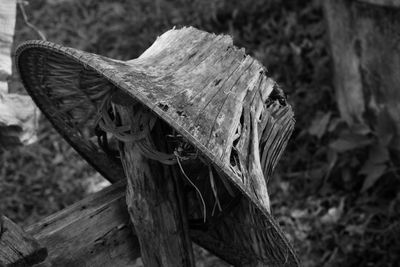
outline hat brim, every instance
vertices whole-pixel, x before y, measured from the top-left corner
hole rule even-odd
[[[58,68],[62,69],[63,65],[57,66],[57,62],[52,62],[53,66],[45,65],[47,60],[53,56],[63,57],[68,61],[73,61],[83,69],[94,71],[115,87],[121,90],[150,109],[168,124],[180,133],[208,159],[222,173],[241,191],[246,198],[241,204],[243,209],[235,210],[240,213],[240,220],[246,220],[250,229],[241,230],[232,226],[232,217],[227,217],[222,223],[226,229],[209,229],[210,235],[239,240],[250,240],[248,244],[237,244],[239,249],[245,252],[254,251],[266,257],[257,256],[274,266],[298,266],[298,261],[292,248],[279,227],[265,206],[256,199],[253,192],[244,186],[239,176],[228,165],[224,163],[212,153],[190,132],[174,117],[165,109],[171,108],[164,105],[158,87],[167,87],[173,85],[167,80],[161,80],[156,77],[145,74],[146,70],[133,67],[125,62],[111,59],[44,41],[29,41],[19,46],[16,52],[17,64],[24,86],[42,111],[58,131],[92,166],[109,180],[115,181],[124,177],[122,167],[111,159],[107,154],[96,146],[82,134],[82,129],[77,129],[75,125],[67,122],[60,112],[54,101],[49,95],[54,88],[50,88],[44,83],[46,75]],[[253,244],[252,240],[261,240],[269,244],[269,248],[247,248]],[[94,110],[98,108],[97,104],[87,100],[86,105]],[[80,127],[87,127],[89,132],[94,125],[88,124]],[[221,254],[229,247],[221,246]],[[238,257],[246,257],[241,253],[237,253]],[[270,249],[275,246],[276,250]]]

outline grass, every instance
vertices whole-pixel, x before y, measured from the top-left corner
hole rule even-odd
[[[191,25],[211,32],[231,34],[236,44],[261,61],[269,69],[269,74],[282,85],[295,109],[297,120],[295,132],[270,184],[273,214],[285,229],[298,252],[304,266],[395,266],[400,258],[400,202],[399,179],[396,169],[381,176],[374,186],[362,191],[365,175],[358,173],[377,144],[376,137],[370,134],[361,136],[343,123],[336,108],[334,89],[332,85],[332,70],[325,24],[319,1],[240,0],[160,0],[154,1],[138,0],[133,4],[129,1],[117,1],[39,0],[30,2],[27,11],[32,23],[42,30],[50,41],[123,60],[134,58],[141,54],[160,34],[176,25]],[[60,137],[43,117],[39,134],[39,142],[30,146],[0,152],[1,165],[0,190],[0,211],[17,222],[26,225],[69,205],[85,196],[87,192],[88,177],[96,177],[95,173]],[[16,30],[15,44],[25,40],[39,37],[22,22],[19,15]],[[371,141],[366,146],[353,141],[348,147],[338,146],[344,135],[355,135],[354,141],[364,137]],[[199,266],[220,266],[220,261],[200,251]],[[24,92],[14,76],[14,90]]]

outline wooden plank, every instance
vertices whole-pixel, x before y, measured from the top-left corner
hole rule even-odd
[[[26,230],[35,237],[44,245],[48,247],[49,254],[46,261],[36,267],[67,265],[84,266],[97,266],[100,264],[106,266],[132,266],[140,256],[140,246],[134,229],[130,224],[129,214],[126,208],[125,197],[125,181],[121,181],[74,204],[61,211],[54,214],[26,228]],[[215,248],[219,243],[213,237],[206,234],[202,231],[191,230],[192,239],[206,247],[222,258],[232,258],[230,251],[225,249],[226,253],[219,252]]]
[[[126,181],[121,181],[74,204],[61,211],[51,215],[28,227],[26,231],[36,238],[48,248],[49,255],[46,261],[34,267],[57,266],[63,265],[90,266],[132,266],[140,256],[140,246],[134,229],[131,225],[125,201],[125,189]],[[232,263],[240,264],[236,259],[243,255],[233,256],[231,250],[220,246],[220,242],[210,235],[201,230],[191,230],[190,233],[193,240],[211,251],[216,255]]]
[[[39,266],[131,266],[135,264],[137,258],[141,256],[138,241],[136,237],[132,232],[132,228],[129,222],[129,216],[126,210],[124,189],[126,188],[124,183],[117,183],[76,203],[61,211],[52,215],[25,229],[36,238],[42,244],[48,248],[49,255],[46,261]]]
[[[78,202],[71,206],[40,221],[25,229],[42,244],[48,248],[49,255],[46,261],[35,267],[58,266],[133,266],[140,255],[139,241],[131,224],[125,201],[125,182],[119,182]],[[227,239],[240,240],[239,235],[247,234],[241,228],[235,227],[234,220],[238,220],[237,216],[246,217],[246,203],[242,199],[238,199],[240,205],[238,209],[239,213],[235,212],[221,221],[218,226],[208,229],[190,229],[191,240],[233,265],[240,266],[249,259],[249,255],[253,255],[250,248],[246,248],[246,244],[239,244],[223,242],[219,239]]]
[[[69,265],[82,266],[133,266],[137,259],[141,256],[139,242],[134,229],[131,225],[125,201],[125,189],[126,181],[121,181],[74,204],[28,227],[26,231],[39,240],[41,244],[47,247],[49,255],[46,261],[35,267],[40,267]],[[195,242],[208,249],[218,256],[235,265],[239,265],[243,254],[232,255],[237,250],[224,246],[212,235],[202,230],[191,230],[190,235]]]
[[[127,195],[126,199],[129,213],[138,237],[142,253],[142,259],[145,266],[163,266],[167,267],[194,266],[194,259],[188,231],[187,220],[177,195],[179,191],[171,169],[157,161],[148,159],[143,153],[140,146],[144,144],[159,151],[163,138],[154,139],[148,131],[145,137],[134,142],[125,142],[121,147],[120,152],[127,179]],[[115,105],[121,120],[122,125],[131,125],[131,131],[138,134],[150,128],[151,121],[154,117],[149,111],[137,106],[126,107],[119,105]]]
[[[5,216],[0,216],[0,267],[23,267],[38,263],[42,261],[46,258],[47,254],[46,248],[42,246],[30,235],[23,231],[24,230]]]

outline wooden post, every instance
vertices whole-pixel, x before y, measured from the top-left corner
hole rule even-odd
[[[387,147],[400,149],[400,38],[399,34],[400,22],[400,0],[360,0],[356,1],[338,0],[328,0],[323,2],[325,14],[329,31],[330,42],[334,66],[336,98],[341,115],[350,125],[357,124],[366,124],[375,132],[379,134],[384,127],[384,136],[378,136],[385,141],[393,141]]]
[[[194,266],[194,259],[187,225],[186,216],[183,212],[181,200],[178,196],[180,190],[177,190],[177,184],[170,169],[166,166],[153,160],[150,160],[141,153],[138,142],[144,142],[149,146],[157,150],[163,150],[160,142],[155,142],[152,138],[150,132],[143,139],[136,142],[125,142],[120,150],[121,156],[127,179],[127,192],[126,199],[129,213],[137,234],[140,244],[143,263],[147,266],[163,266],[167,267]],[[146,116],[154,116],[148,111],[144,111],[142,107],[127,107],[120,105],[115,105],[123,125],[130,125],[138,131],[140,127],[151,127],[145,124],[150,122],[145,120],[141,126],[139,120]]]
[[[32,237],[28,234],[23,231],[21,227],[12,222],[11,220],[4,216],[0,216],[0,267],[25,267],[31,266],[34,264],[42,262],[47,256],[47,249],[39,245],[39,243]]]

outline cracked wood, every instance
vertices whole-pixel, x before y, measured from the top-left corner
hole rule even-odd
[[[189,237],[187,219],[182,208],[182,200],[178,196],[181,192],[170,168],[158,162],[148,159],[142,154],[137,142],[144,142],[158,150],[163,150],[163,137],[159,136],[156,141],[149,131],[146,137],[136,142],[124,142],[120,147],[121,158],[127,179],[127,191],[126,200],[129,214],[134,226],[140,243],[142,259],[145,266],[158,267],[166,266],[164,267],[194,266],[194,261],[191,242]],[[121,119],[122,125],[130,125],[132,130],[137,133],[143,128],[150,127],[148,120],[144,119],[145,116],[155,116],[142,107],[127,107],[115,104],[115,107]]]
[[[0,216],[0,267],[26,267],[31,266],[42,261],[46,258],[47,254],[47,249],[39,244],[40,243],[27,233],[23,231],[23,229],[6,217],[1,215]]]
[[[134,265],[140,254],[139,244],[129,220],[129,216],[126,210],[125,197],[125,182],[120,182],[91,195],[59,212],[55,213],[28,227],[26,230],[42,244],[48,248],[48,257],[45,262],[34,267],[61,266],[109,266],[122,267]]]

